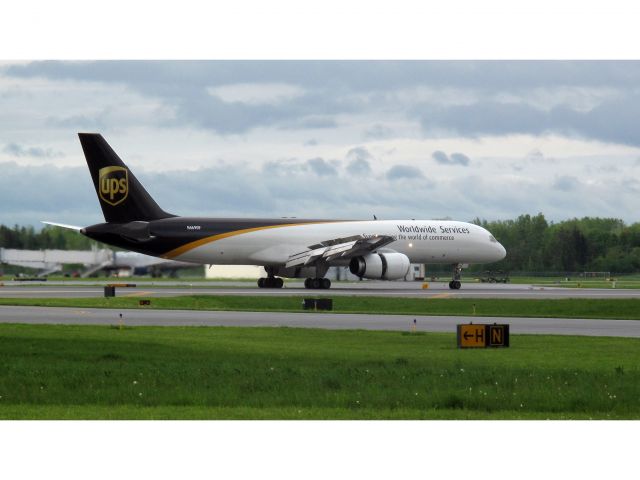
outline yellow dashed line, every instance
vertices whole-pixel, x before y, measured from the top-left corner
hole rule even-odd
[[[452,295],[449,293],[441,293],[443,294],[439,294],[431,296],[430,298],[448,298]]]
[[[149,291],[140,291],[138,292],[132,293],[124,295],[121,296],[126,297],[136,297],[141,296],[150,295],[153,293]]]

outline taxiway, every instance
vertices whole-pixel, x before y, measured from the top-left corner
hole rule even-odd
[[[456,324],[467,323],[472,320],[478,323],[509,323],[512,334],[541,334],[628,337],[640,337],[640,321],[583,319],[504,317],[419,316],[403,315],[311,313],[243,312],[171,310],[66,308],[1,306],[0,311],[0,323],[55,324],[80,325],[117,325],[121,322],[127,326],[218,326],[241,327],[288,327],[305,328],[410,331],[415,318],[417,331],[454,333]]]
[[[283,289],[259,289],[254,283],[244,282],[196,282],[192,283],[176,282],[136,282],[136,288],[117,288],[116,296],[146,296],[150,297],[192,295],[295,296],[370,296],[420,298],[499,298],[532,299],[587,298],[640,298],[640,290],[632,289],[612,289],[569,288],[514,284],[490,284],[464,283],[461,290],[450,290],[447,284],[442,282],[430,283],[428,289],[423,289],[421,282],[368,282],[335,283],[330,290],[307,290],[298,282],[287,282]],[[83,298],[104,296],[103,284],[75,282],[71,281],[36,284],[25,284],[18,282],[6,282],[0,289],[0,298]]]

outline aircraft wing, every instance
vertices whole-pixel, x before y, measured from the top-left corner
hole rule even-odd
[[[286,264],[286,268],[310,265],[320,260],[328,262],[338,259],[347,259],[359,255],[365,254],[382,247],[394,241],[395,237],[383,235],[372,237],[366,237],[359,235],[354,236],[334,239],[321,242],[315,245],[309,246],[307,250],[291,255]]]

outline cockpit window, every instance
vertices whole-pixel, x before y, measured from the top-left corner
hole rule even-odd
[[[489,236],[490,242],[497,243],[497,240],[493,237],[495,236],[491,235]]]

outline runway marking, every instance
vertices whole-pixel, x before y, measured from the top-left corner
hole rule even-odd
[[[148,295],[152,295],[153,293],[154,292],[146,291],[140,291],[138,292],[132,293],[124,295],[121,296],[126,297],[135,297]]]
[[[439,294],[432,295],[428,298],[447,298],[451,297],[452,294],[450,293],[443,293]]]

